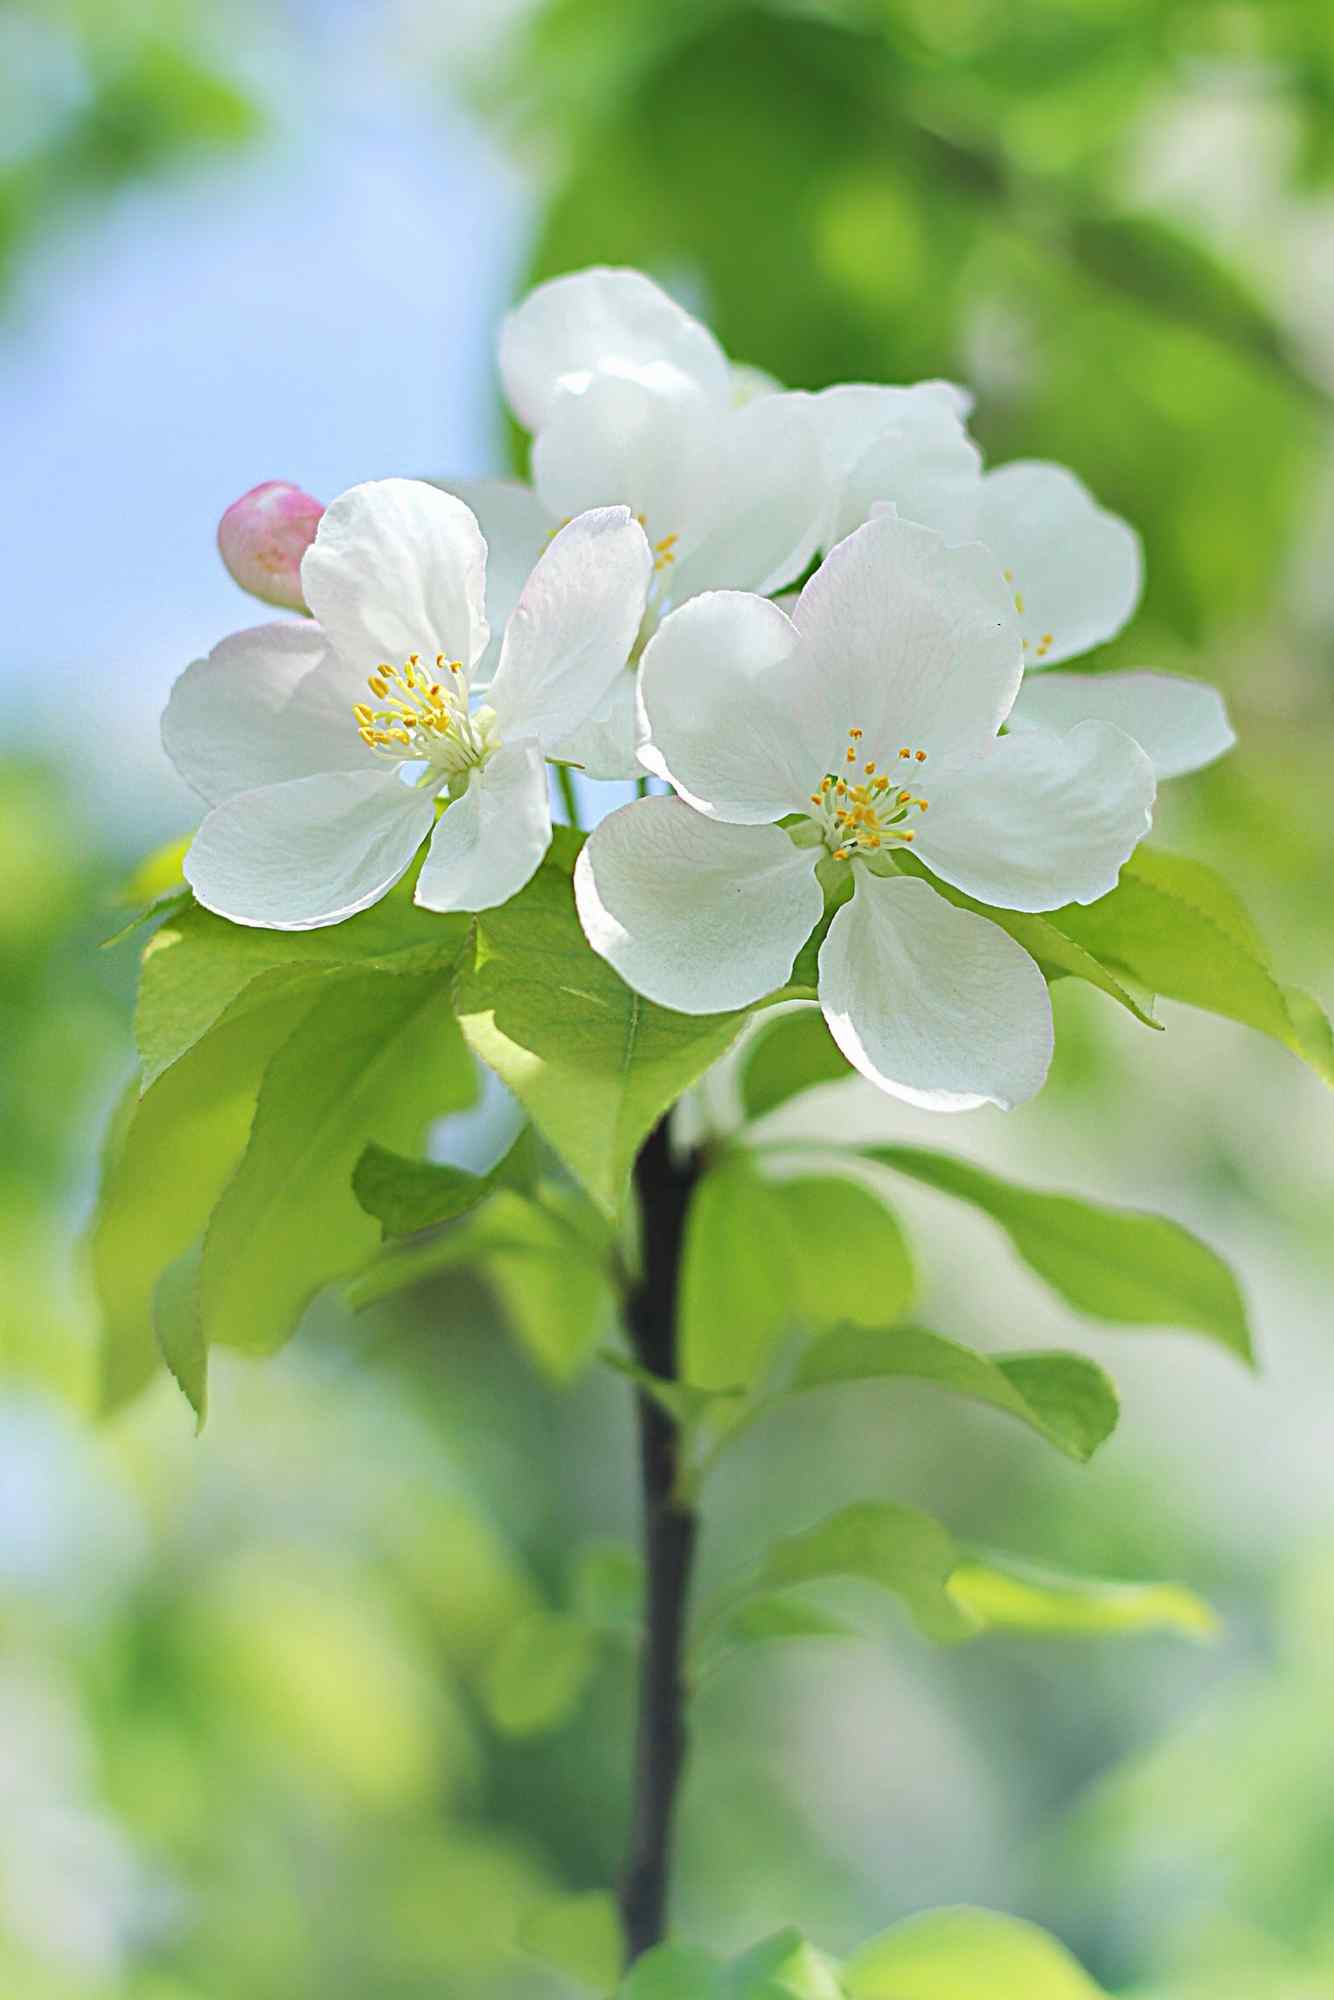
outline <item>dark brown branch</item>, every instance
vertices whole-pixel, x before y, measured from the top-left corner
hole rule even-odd
[[[646,1626],[641,1660],[639,1710],[630,1837],[618,1899],[630,1963],[664,1936],[670,1881],[673,1815],[686,1752],[683,1657],[697,1525],[694,1514],[675,1503],[680,1441],[678,1427],[652,1396],[641,1390],[637,1397],[647,1579]],[[670,1381],[677,1377],[677,1307],[686,1215],[698,1169],[694,1161],[678,1162],[672,1158],[665,1119],[648,1138],[634,1167],[641,1227],[642,1269],[627,1308],[629,1334],[639,1366]]]

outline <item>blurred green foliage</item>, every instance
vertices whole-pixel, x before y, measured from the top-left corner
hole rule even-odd
[[[100,0],[49,0],[36,5],[12,0],[0,11],[0,293],[12,282],[17,255],[44,240],[72,214],[105,202],[125,185],[171,169],[197,154],[236,146],[258,134],[261,119],[248,94],[225,72],[217,36],[210,47],[208,11],[174,0],[130,0],[123,7]]]
[[[92,1403],[92,1313],[71,1243],[92,1182],[91,1135],[124,1070],[134,949],[98,953],[123,857],[78,808],[73,774],[7,754],[0,768],[0,1498],[0,1990],[31,2000],[560,2000],[581,1990],[528,1958],[599,1967],[626,1782],[634,1566],[607,1536],[630,1532],[624,1389],[600,1373],[555,1394],[556,1260],[538,1258],[523,1293],[442,1267],[355,1322],[319,1306],[295,1355],[262,1374],[225,1370],[205,1448],[167,1393],[102,1434],[71,1417]],[[646,265],[710,314],[729,350],[795,384],[953,374],[975,385],[988,453],[1062,458],[1144,532],[1150,584],[1144,614],[1105,661],[1187,667],[1227,685],[1243,748],[1169,804],[1173,835],[1234,877],[1309,982],[1328,986],[1334,635],[1300,570],[1329,446],[1329,351],[1296,327],[1268,248],[1334,177],[1334,23],[1321,0],[811,0],[545,0],[482,82],[486,104],[537,166],[536,276],[603,259]],[[999,1640],[920,1669],[901,1620],[855,1670],[809,1639],[803,1666],[719,1671],[703,1695],[682,1839],[688,1929],[731,1953],[789,1916],[839,1953],[930,1892],[934,1800],[948,1800],[948,1844],[993,1839],[988,1882],[1069,1939],[1108,1989],[1152,2000],[1322,2000],[1334,1984],[1328,1576],[1318,1563],[1276,1592],[1267,1547],[1241,1535],[1242,1502],[1207,1534],[1180,1521],[1171,1455],[1115,1460],[1090,1488],[1072,1472],[893,1385],[811,1398],[732,1477],[714,1572],[735,1575],[766,1532],[839,1505],[844,1465],[928,1491],[962,1536],[1048,1548],[1077,1569],[1188,1575],[1231,1611],[1231,1651],[1169,1667],[1164,1651],[1053,1654]],[[20,254],[130,182],[253,137],[258,114],[232,76],[221,9],[155,0],[119,7],[73,0],[0,14],[0,287]],[[1091,995],[1063,994],[1059,1066],[1032,1127],[1040,1139],[1079,1103],[1106,1165],[1145,1160],[1243,1232],[1263,1218],[1289,1257],[1331,1280],[1327,1196],[1301,1155],[1298,1086],[1184,1065],[1170,1132]],[[1253,197],[1244,227],[1147,184],[1144,148],[1193,102],[1258,107],[1282,130],[1278,166],[1252,154],[1244,120],[1216,173]],[[888,1860],[870,1793],[891,1786],[903,1843]],[[1139,1754],[1066,1822],[1081,1785],[1131,1747]],[[830,1810],[828,1758],[866,1789]],[[829,1725],[853,1717],[853,1752]]]

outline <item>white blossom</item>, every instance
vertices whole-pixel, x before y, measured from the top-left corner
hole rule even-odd
[[[480,688],[475,672],[489,645],[483,595],[488,550],[468,507],[423,481],[387,480],[352,488],[326,510],[302,565],[301,584],[314,619],[238,633],[185,671],[174,687],[163,721],[163,742],[178,769],[211,806],[185,861],[185,875],[202,905],[238,923],[294,931],[336,923],[380,899],[407,870],[425,840],[430,842],[415,888],[416,902],[434,910],[481,910],[508,900],[537,869],[552,837],[545,759],[552,746],[595,708],[619,673],[642,617],[653,562],[642,531],[623,506],[583,514],[555,535],[532,569],[506,625],[493,680]]]
[[[1148,757],[1124,731],[1105,721],[1001,735],[1023,677],[1022,644],[1011,593],[987,550],[884,515],[835,547],[791,611],[744,592],[708,593],[670,615],[646,649],[641,676],[642,761],[678,793],[622,807],[596,827],[576,867],[576,902],[588,940],[637,990],[661,1004],[691,1013],[746,1006],[785,986],[795,957],[823,916],[826,887],[852,894],[836,911],[819,951],[819,998],[838,1046],[865,1076],[904,1099],[942,1111],[1022,1101],[1040,1087],[1050,1058],[1052,1027],[1047,987],[1035,962],[997,923],[954,904],[899,858],[988,905],[1026,912],[1102,897],[1149,826],[1155,781]]]

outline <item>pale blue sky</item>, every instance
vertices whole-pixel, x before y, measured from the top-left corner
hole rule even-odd
[[[0,651],[0,711],[9,740],[67,741],[96,813],[128,847],[188,824],[198,808],[158,750],[157,718],[174,674],[227,632],[266,616],[230,583],[215,554],[213,531],[225,504],[262,478],[289,477],[326,500],[360,478],[399,473],[475,472],[500,466],[502,443],[491,357],[491,333],[522,269],[526,204],[520,179],[478,126],[431,91],[382,71],[354,99],[344,67],[312,70],[261,148],[195,169],[187,178],[131,191],[30,259],[0,339],[0,424],[9,462],[1,513],[8,617]]]

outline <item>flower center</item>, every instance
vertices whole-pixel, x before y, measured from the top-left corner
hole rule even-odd
[[[1022,644],[1024,653],[1032,652],[1035,661],[1043,661],[1055,642],[1054,633],[1048,632],[1041,635],[1036,644],[1027,636],[1023,637]],[[1008,568],[1003,571],[1004,581],[1014,590],[1014,602],[1016,610],[1021,618],[1027,617],[1023,594],[1015,585],[1015,572]]]
[[[862,760],[861,745],[864,732],[860,727],[852,727],[841,773],[826,773],[817,792],[810,794],[810,804],[819,809],[814,821],[822,830],[825,843],[836,859],[844,860],[897,843],[911,845],[916,835],[907,822],[912,811],[927,811],[928,801],[901,781],[912,773],[894,766],[919,766],[927,760],[926,750],[901,747],[890,770],[882,770],[875,759]]]
[[[380,706],[357,703],[353,712],[361,738],[374,752],[397,763],[423,761],[429,768],[422,782],[457,778],[482,765],[498,746],[492,710],[470,711],[470,681],[460,662],[436,655],[433,674],[423,667],[420,654],[412,654],[400,668],[382,662],[368,678],[368,688]]]

